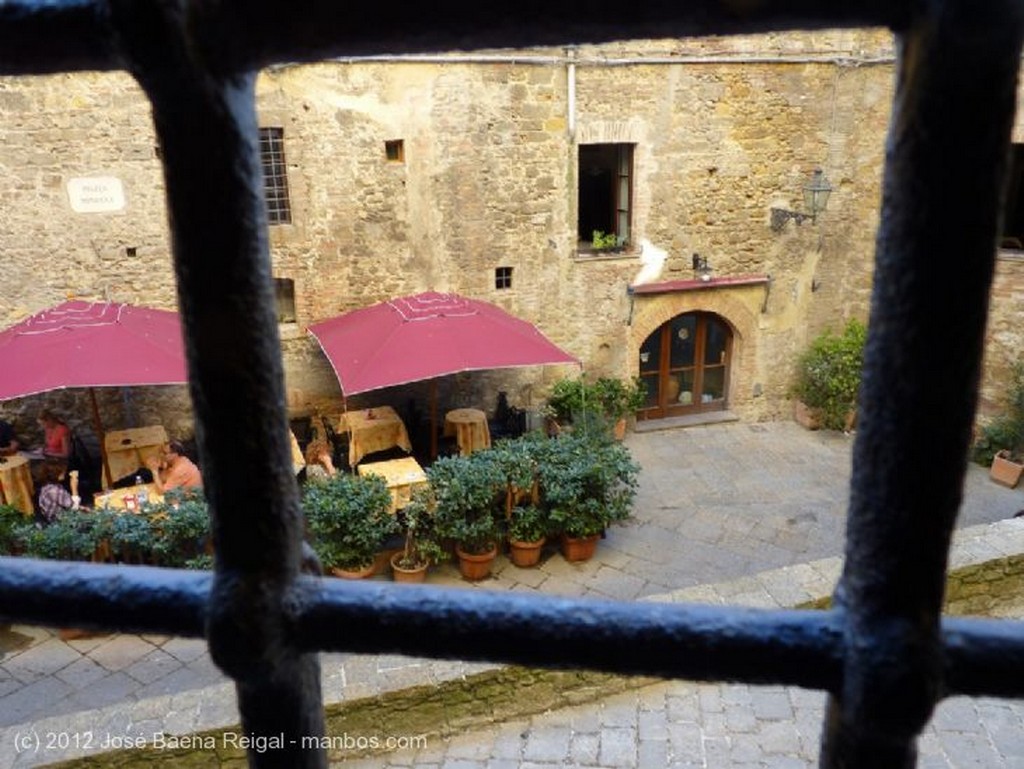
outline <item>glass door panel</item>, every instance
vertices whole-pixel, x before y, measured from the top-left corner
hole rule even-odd
[[[728,370],[731,351],[731,333],[727,324],[715,316],[703,313],[689,313],[675,317],[664,324],[645,340],[640,349],[639,372],[646,389],[644,403],[637,416],[642,419],[652,419],[725,408],[728,385]]]
[[[706,405],[714,401],[723,400],[725,396],[725,369],[722,365],[713,367],[705,367],[703,373],[701,404]]]
[[[724,365],[727,352],[729,333],[724,324],[713,318],[708,318],[705,323],[705,343],[704,364],[709,365]]]
[[[695,350],[697,327],[697,317],[691,314],[677,317],[670,321],[670,352],[669,369],[675,369],[694,366],[695,361]]]

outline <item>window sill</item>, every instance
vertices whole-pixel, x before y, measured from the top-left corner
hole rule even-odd
[[[280,337],[282,341],[286,341],[298,339],[304,337],[303,329],[295,322],[283,322],[278,324]]]
[[[577,249],[573,259],[576,261],[605,261],[628,260],[634,260],[641,254],[639,249],[630,247],[621,251],[598,251],[586,249]]]

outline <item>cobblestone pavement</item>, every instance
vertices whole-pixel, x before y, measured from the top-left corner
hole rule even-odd
[[[597,703],[571,707],[525,719],[505,722],[446,740],[428,740],[425,746],[343,763],[344,769],[394,769],[410,767],[421,769],[538,769],[554,767],[600,767],[604,769],[647,769],[654,766],[675,769],[813,769],[817,764],[826,695],[795,688],[713,684],[664,683],[607,698]],[[1024,766],[1024,703],[987,699],[956,698],[943,703],[919,742],[919,769],[1019,769]]]
[[[501,558],[492,579],[469,586],[450,565],[431,573],[430,583],[478,589],[527,591],[628,600],[651,597],[842,554],[852,438],[838,433],[805,431],[791,422],[757,424],[737,423],[628,435],[627,444],[642,467],[634,520],[610,530],[592,562],[571,565],[550,550],[538,569],[517,569]],[[0,637],[0,766],[33,766],[44,758],[21,755],[15,763],[9,748],[12,738],[31,724],[39,729],[72,722],[85,729],[164,731],[178,734],[237,723],[232,684],[212,665],[202,640],[113,634],[65,641],[49,630],[16,625]],[[482,667],[460,663],[335,654],[322,656],[325,699],[332,703],[411,685],[465,676]],[[983,468],[969,467],[960,519],[961,526],[1002,521],[1024,507],[1024,494],[992,484]],[[714,748],[716,718],[712,718],[701,741]],[[729,689],[711,686],[698,691],[717,692],[724,703]],[[744,596],[742,579],[727,598]],[[46,757],[50,762],[73,754],[65,752]],[[665,702],[677,702],[683,695],[665,695]]]

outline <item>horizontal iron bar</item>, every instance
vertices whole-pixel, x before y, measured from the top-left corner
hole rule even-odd
[[[834,690],[841,678],[843,615],[837,611],[764,610],[723,606],[604,601],[486,591],[301,577],[294,604],[296,645],[306,650],[393,653],[435,658],[478,660],[701,680],[723,679]],[[0,557],[0,621],[55,627],[82,627],[121,632],[203,637],[212,574],[205,572],[137,566],[59,562]],[[943,622],[947,694],[1024,697],[1024,643],[1024,622],[973,618],[946,618]]]
[[[0,557],[0,622],[13,621],[51,627],[77,627],[133,633],[150,633],[202,638],[212,577],[209,572],[150,567],[51,561],[17,557]]]
[[[303,610],[296,635],[305,648],[336,651],[389,652],[437,658],[476,660],[699,680],[726,680],[797,685],[810,688],[831,689],[840,683],[842,647],[841,615],[837,612],[772,610],[649,602],[619,602],[455,588],[436,588],[367,582],[338,585],[328,580],[321,582],[320,595]]]
[[[952,617],[943,619],[943,648],[945,659],[945,686],[947,694],[979,695],[1009,697],[1024,697],[1024,622],[998,619]]]
[[[222,69],[252,69],[272,64],[347,56],[595,43],[627,39],[676,37],[845,27],[904,26],[909,13],[906,0],[766,0],[754,3],[731,0],[695,0],[685,3],[646,0],[626,5],[608,2],[589,3],[522,0],[501,6],[446,0],[431,4],[408,2],[399,6],[294,0],[283,13],[281,3],[264,0],[226,0],[217,4],[186,0],[182,3],[198,48],[204,49],[206,61],[222,61]],[[10,0],[0,3],[0,74],[38,74],[62,71],[120,69],[121,65],[110,45],[105,2],[98,0]]]

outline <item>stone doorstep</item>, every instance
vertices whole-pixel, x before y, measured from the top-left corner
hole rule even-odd
[[[395,677],[393,689],[325,706],[330,762],[385,753],[386,749],[362,745],[345,749],[343,735],[384,736],[389,725],[396,724],[395,734],[441,739],[490,724],[520,718],[604,698],[614,694],[661,683],[661,679],[576,671],[547,670],[497,665],[466,676],[458,664],[442,661],[427,661],[434,666],[427,675],[438,682],[408,686],[405,677]],[[833,586],[841,571],[841,558],[831,558],[767,571],[731,582],[698,586],[640,600],[675,603],[694,602],[725,604],[744,594],[751,579],[766,586],[788,583],[787,598],[792,599],[794,591],[807,596],[807,600],[767,607],[759,597],[757,604],[765,608],[819,607],[828,602],[832,587],[823,595],[822,586]],[[224,734],[238,734],[238,724],[224,724],[216,728],[193,732],[193,747],[173,750],[133,749],[86,756],[51,756],[70,759],[52,766],[80,769],[102,765],[106,769],[141,769],[166,762],[178,766],[203,743],[217,746],[218,763],[244,762],[244,751],[224,746]],[[991,552],[990,542],[998,542],[1001,552],[1006,552],[1008,540],[1021,543],[1020,553],[1024,553],[1024,519],[1010,519],[957,531],[950,560],[958,570],[982,564]],[[121,705],[32,724],[37,733],[76,731],[76,722],[88,721],[81,730],[95,729],[98,724],[124,722],[115,715],[125,707]],[[214,697],[233,697],[232,684],[168,696],[166,705],[149,701],[129,705],[133,712],[141,707],[161,713],[184,708],[193,697],[196,703]],[[16,731],[25,729],[25,724],[0,731],[0,744],[10,745]],[[352,662],[366,666],[366,656]]]

